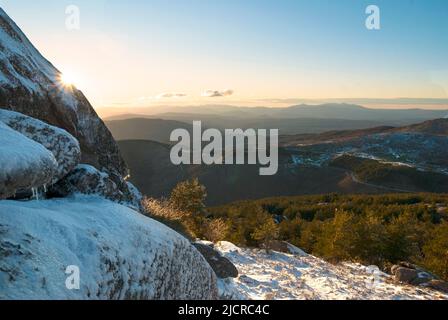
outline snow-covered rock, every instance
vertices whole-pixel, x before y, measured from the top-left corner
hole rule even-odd
[[[128,208],[99,197],[85,196],[79,196],[71,198],[53,200],[21,202],[13,201],[0,201],[0,299],[217,299],[216,278],[211,268],[197,250],[184,238],[167,227]],[[71,275],[65,273],[68,266],[79,268],[80,290],[69,290],[66,286],[66,280]]]
[[[102,196],[110,200],[123,203],[129,203],[139,209],[138,200],[133,198],[139,195],[138,191],[123,193],[123,188],[119,188],[115,182],[110,178],[109,174],[100,171],[90,165],[80,164],[63,179],[51,186],[50,193],[55,196],[61,197],[65,197],[76,194],[97,195]]]
[[[115,183],[110,179],[108,174],[100,171],[92,166],[84,164],[79,164],[63,179],[53,186],[51,188],[51,193],[60,197],[64,197],[80,193],[82,194],[91,195],[93,194],[102,196],[111,200],[122,200],[123,194],[118,189]]]
[[[57,163],[52,153],[43,146],[29,139],[23,135],[0,122],[0,199],[8,198],[14,195],[17,190],[31,189],[42,186],[51,182],[57,169]]]
[[[82,152],[82,162],[92,165],[102,171],[107,171],[113,180],[117,177],[124,177],[128,175],[127,167],[119,152],[118,147],[111,134],[103,122],[98,116],[82,92],[73,86],[64,85],[61,80],[61,72],[43,57],[13,21],[7,15],[0,7],[0,107],[19,112],[66,130],[79,141]],[[119,187],[125,187],[124,183],[116,181]]]
[[[131,200],[130,199],[130,204],[137,208],[141,209],[142,204],[141,204],[143,199],[143,195],[138,189],[135,185],[130,182],[127,181],[126,184],[129,191]]]
[[[428,288],[397,284],[393,279],[393,277],[382,272],[376,267],[372,266],[368,267],[353,263],[346,263],[334,265],[311,255],[305,254],[300,250],[297,255],[274,252],[268,253],[264,250],[239,248],[228,242],[221,242],[215,245],[215,249],[219,251],[237,267],[240,275],[237,279],[221,279],[217,281],[221,297],[228,299],[259,299],[275,300],[279,299],[318,300],[344,300],[348,299],[363,300],[401,300],[410,299],[415,300],[426,299],[430,300],[441,299],[448,299],[448,295]]]
[[[66,176],[79,163],[81,155],[80,147],[78,141],[66,131],[47,124],[41,121],[16,112],[0,109],[0,121],[29,138],[37,142],[53,153],[54,156],[58,163],[58,167],[53,178],[52,184]]]

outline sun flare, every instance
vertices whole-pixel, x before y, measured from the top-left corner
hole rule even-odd
[[[67,87],[80,85],[79,84],[79,77],[72,73],[64,73],[60,75],[60,81],[62,84],[63,85]]]

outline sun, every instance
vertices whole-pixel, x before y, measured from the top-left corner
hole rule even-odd
[[[67,72],[65,72],[60,75],[60,81],[63,86],[68,87],[75,86],[79,84],[79,77],[78,77],[73,73]]]

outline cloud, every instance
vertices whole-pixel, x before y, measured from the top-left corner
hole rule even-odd
[[[158,94],[157,99],[170,98],[178,98],[185,97],[188,95],[184,93],[174,92],[168,92],[166,93]]]
[[[213,90],[206,90],[206,91],[202,93],[202,97],[225,97],[233,95],[234,91],[230,89],[228,89],[223,91]]]

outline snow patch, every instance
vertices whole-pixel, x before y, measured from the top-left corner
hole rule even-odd
[[[226,242],[221,242],[214,246],[219,251],[237,267],[240,275],[237,279],[231,279],[219,280],[218,286],[221,297],[229,299],[281,300],[398,300],[448,299],[448,295],[433,291],[426,288],[400,285],[393,282],[391,276],[381,272],[372,272],[373,268],[353,263],[346,263],[334,265],[323,260],[307,254],[297,248],[297,254],[287,254],[275,252],[268,253],[264,250],[252,249],[242,249]]]

